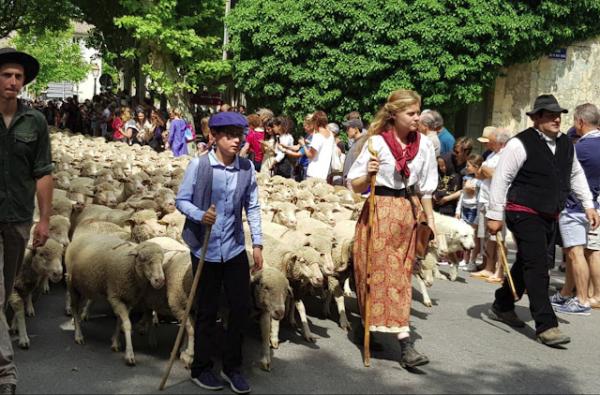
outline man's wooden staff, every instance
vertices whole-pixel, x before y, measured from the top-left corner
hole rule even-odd
[[[204,263],[212,226],[211,224],[206,227],[206,232],[204,238],[202,252],[194,277],[190,294],[187,301],[185,313],[178,332],[174,346],[172,350],[168,366],[160,384],[159,389],[160,391],[164,390],[167,381],[182,341],[183,335],[196,294]]]
[[[375,211],[375,196],[376,174],[370,176],[369,212],[367,238],[367,250],[366,273],[366,290],[364,312],[364,342],[363,346],[364,356],[364,367],[370,367],[370,286],[370,269],[371,263],[373,226]],[[377,159],[377,152],[373,149],[371,138],[368,141],[368,149],[372,159]]]
[[[515,301],[519,300],[514,284],[513,280],[508,263],[505,251],[504,241],[500,230],[496,235],[497,246],[502,264],[503,264],[504,270],[507,277]]]

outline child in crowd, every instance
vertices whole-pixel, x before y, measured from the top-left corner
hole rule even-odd
[[[483,156],[471,153],[467,159],[466,169],[466,174],[463,178],[463,184],[461,194],[456,209],[456,218],[463,220],[473,227],[476,234],[477,231],[477,213],[478,197],[481,181],[474,177],[483,162]],[[476,266],[475,262],[480,249],[480,239],[476,238],[475,248],[465,252],[465,257],[461,263],[468,262],[467,270],[472,267]]]

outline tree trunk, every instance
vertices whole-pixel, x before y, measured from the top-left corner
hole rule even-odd
[[[144,103],[146,88],[145,83],[146,81],[144,73],[142,71],[142,64],[144,63],[142,59],[136,59],[135,65],[136,77],[136,94],[137,100],[140,105]]]
[[[124,68],[123,72],[124,86],[123,90],[127,96],[131,95],[133,79],[133,72],[132,68],[130,64],[129,64]]]
[[[151,47],[151,53],[149,57],[149,61],[154,69],[163,71],[166,77],[173,85],[182,79],[182,77],[178,72],[176,67],[172,59],[169,55],[162,52]],[[195,127],[190,100],[188,93],[182,89],[180,89],[175,86],[170,92],[166,92],[165,91],[170,108],[176,108],[180,110],[183,118],[184,119]]]

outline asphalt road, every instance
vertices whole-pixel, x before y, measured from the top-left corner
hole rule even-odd
[[[352,335],[342,331],[332,319],[323,319],[317,302],[310,303],[308,309],[311,328],[320,337],[316,344],[308,344],[286,322],[281,329],[281,346],[274,354],[272,371],[268,373],[259,369],[259,328],[257,322],[249,327],[245,345],[245,371],[255,393],[554,393],[597,393],[600,389],[600,376],[596,373],[600,362],[600,342],[597,337],[600,326],[600,310],[587,317],[560,316],[561,328],[573,339],[566,350],[553,349],[536,343],[527,298],[518,304],[516,313],[529,324],[525,329],[517,331],[487,318],[484,313],[489,308],[496,286],[469,277],[462,271],[457,282],[437,281],[429,292],[435,306],[428,308],[422,305],[420,295],[416,290],[411,323],[417,338],[416,348],[430,357],[430,364],[412,372],[402,369],[397,362],[399,353],[397,342],[391,336],[374,335],[384,346],[384,351],[372,354],[371,368],[363,367],[360,347],[351,342]],[[92,319],[83,325],[86,344],[82,346],[74,343],[70,319],[63,314],[64,287],[55,285],[49,295],[42,296],[36,305],[36,317],[28,319],[31,348],[27,350],[16,349],[15,358],[19,372],[18,393],[158,393],[158,386],[172,348],[178,326],[164,323],[159,329],[159,348],[154,350],[149,347],[145,336],[133,335],[137,366],[128,368],[123,361],[123,354],[110,351],[110,338],[116,323],[107,304],[97,304],[92,309]],[[178,360],[172,371],[165,393],[208,393],[188,381],[189,373]],[[354,298],[346,298],[353,324],[359,323]],[[553,285],[562,284],[562,274],[554,271]],[[221,393],[230,393],[228,388]]]

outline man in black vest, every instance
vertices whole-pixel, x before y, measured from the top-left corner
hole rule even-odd
[[[558,330],[558,322],[548,297],[549,275],[549,250],[554,248],[554,236],[560,211],[564,208],[566,199],[571,191],[582,203],[591,228],[596,229],[600,220],[592,202],[592,196],[584,173],[575,155],[573,146],[566,135],[560,132],[561,114],[568,111],[560,107],[555,97],[551,95],[540,95],[535,101],[533,110],[527,113],[535,124],[519,134],[508,142],[492,180],[487,225],[491,234],[495,234],[502,229],[504,211],[508,228],[514,233],[518,251],[511,272],[519,299],[526,289],[530,302],[530,308],[536,327],[537,340],[546,345],[556,347],[570,342],[570,338]],[[515,327],[522,327],[526,324],[513,312],[515,303],[507,280],[495,295],[495,301],[488,313],[490,318]]]

